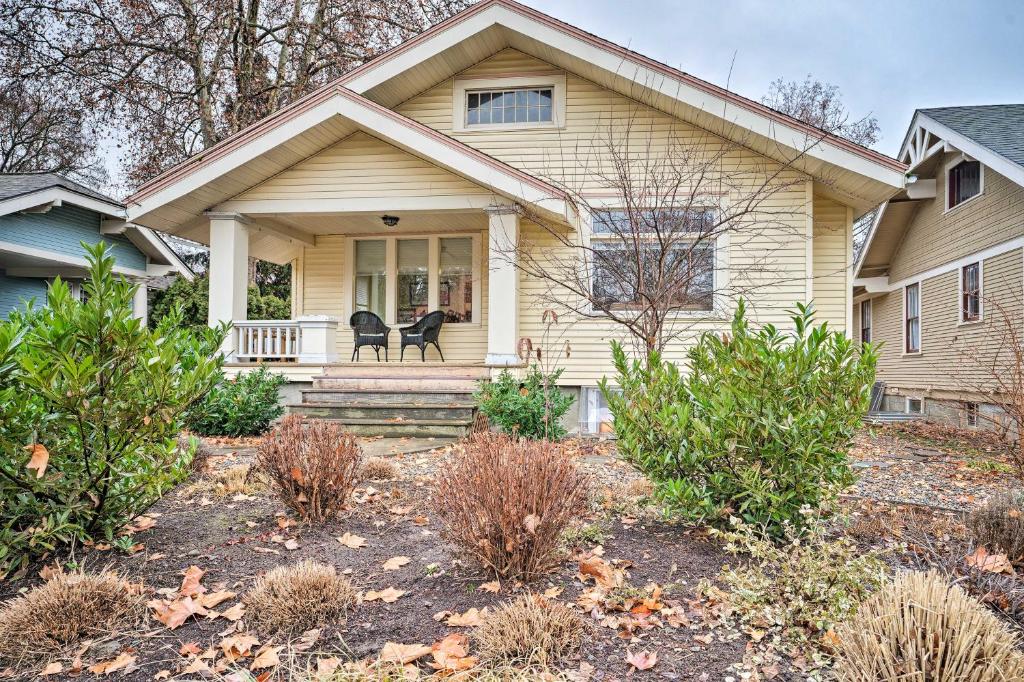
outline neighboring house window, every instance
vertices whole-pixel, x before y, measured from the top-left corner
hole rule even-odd
[[[923,414],[923,398],[915,398],[907,397],[905,404],[905,412],[913,414]]]
[[[860,315],[861,329],[860,338],[862,344],[866,344],[871,343],[872,319],[872,300],[866,300],[861,303]]]
[[[963,267],[961,273],[961,321],[966,323],[981,320],[981,267],[979,262],[974,262]]]
[[[916,283],[906,286],[905,291],[905,352],[910,353],[920,352],[921,331],[920,322],[920,284]]]
[[[503,90],[466,92],[466,126],[502,124],[547,123],[553,122],[553,87],[544,88],[520,88]]]
[[[637,220],[643,225],[633,227],[626,212],[622,210],[609,210],[595,215],[591,244],[593,251],[592,284],[595,299],[606,305],[629,307],[640,303],[640,287],[633,283],[648,282],[651,289],[663,288],[656,285],[658,263],[662,261],[661,250],[654,226],[661,225],[670,232],[672,244],[666,257],[667,271],[678,275],[679,287],[671,303],[679,310],[711,311],[714,307],[715,261],[715,241],[702,236],[713,227],[713,213],[702,211],[690,211]],[[631,242],[634,228],[643,247],[637,248]],[[635,258],[639,252],[645,261],[638,272]],[[687,221],[682,227],[670,223],[674,220]],[[692,233],[693,239],[680,239]]]
[[[947,208],[952,208],[981,193],[981,164],[977,161],[963,161],[948,169],[947,200]]]
[[[978,425],[979,407],[978,403],[974,402],[964,402],[964,408],[967,427],[975,427]]]

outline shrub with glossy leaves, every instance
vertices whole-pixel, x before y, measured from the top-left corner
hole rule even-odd
[[[507,370],[503,370],[496,381],[482,383],[475,396],[481,413],[487,416],[491,424],[498,426],[505,433],[526,438],[557,440],[565,436],[566,432],[560,421],[572,405],[574,398],[560,390],[556,384],[564,369],[560,368],[547,376],[537,365],[533,365],[520,380]]]
[[[206,395],[219,376],[220,357],[217,352],[224,329],[192,331],[183,327],[174,313],[150,331],[131,312],[136,286],[113,273],[114,261],[105,243],[86,247],[90,266],[84,302],[73,296],[67,284],[59,280],[50,285],[45,308],[15,314],[0,324],[0,538],[0,575],[65,541],[110,538],[121,527],[188,473],[192,451],[180,451],[176,443],[183,414]]]
[[[203,401],[190,411],[187,421],[189,429],[201,435],[242,437],[262,435],[268,430],[272,422],[283,414],[284,408],[280,400],[280,388],[287,380],[283,375],[271,373],[266,367],[261,367],[231,379],[223,378],[209,393]]]
[[[689,372],[685,374],[655,352],[644,361],[630,361],[619,344],[612,347],[619,391],[606,382],[601,385],[613,415],[619,451],[655,483],[659,497],[679,515],[695,520],[720,521],[732,514],[779,535],[784,520],[798,526],[804,518],[798,511],[806,505],[816,508],[853,479],[846,454],[868,405],[877,355],[868,345],[860,349],[843,333],[831,330],[828,325],[814,326],[811,307],[798,304],[791,333],[769,324],[755,330],[749,324],[741,301],[727,336],[705,333],[688,355]]]

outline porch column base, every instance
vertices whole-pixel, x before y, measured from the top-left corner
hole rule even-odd
[[[338,324],[337,318],[324,315],[312,315],[300,317],[296,321],[301,331],[301,344],[298,361],[302,363],[332,363],[338,361],[338,355],[336,351],[336,332]]]
[[[518,355],[512,354],[500,354],[488,353],[485,358],[485,365],[495,367],[505,367],[518,366],[523,364],[522,360]]]

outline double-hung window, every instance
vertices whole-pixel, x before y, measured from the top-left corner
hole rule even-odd
[[[904,307],[905,315],[905,353],[920,353],[921,335],[920,302],[920,283],[906,285]]]
[[[975,262],[964,266],[961,270],[961,322],[975,322],[981,320],[981,269],[980,262]]]
[[[871,300],[866,300],[860,303],[860,339],[862,344],[866,344],[871,343],[872,331],[872,304]]]
[[[624,210],[608,210],[595,214],[591,238],[592,258],[591,283],[595,304],[610,307],[630,307],[644,304],[644,293],[659,295],[678,311],[713,311],[714,304],[716,244],[711,235],[715,216],[709,211],[647,211],[631,216]]]

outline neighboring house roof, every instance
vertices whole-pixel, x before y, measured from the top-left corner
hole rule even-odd
[[[1024,104],[998,104],[918,109],[914,114],[898,157],[908,164],[908,175],[932,175],[937,173],[936,160],[948,151],[958,151],[1024,187]],[[887,266],[902,240],[903,234],[921,197],[914,194],[913,182],[881,206],[855,266],[855,277],[878,276]]]
[[[168,266],[191,280],[195,275],[159,235],[148,227],[125,223],[126,217],[125,205],[112,198],[60,174],[51,172],[0,174],[0,216],[27,210],[43,211],[66,203],[93,211],[114,222],[124,223],[120,228],[128,239],[154,263]]]
[[[483,60],[505,47],[513,47],[612,90],[637,98],[640,90],[660,109],[773,158],[793,159],[813,177],[822,179],[822,191],[839,193],[850,203],[867,210],[901,188],[905,166],[896,160],[822,131],[793,118],[573,27],[511,0],[484,0],[178,165],[146,183],[127,199],[131,218],[170,232],[201,217],[202,212],[319,151],[325,144],[360,128],[416,155],[516,199],[531,201],[527,196],[491,185],[487,179],[529,187],[550,199],[561,194],[541,181],[390,110],[401,102]],[[398,125],[420,137],[405,144],[387,136]],[[328,120],[321,105],[332,100],[343,123]],[[483,178],[466,173],[471,165],[490,167]],[[450,147],[447,154],[432,153],[430,147],[440,142]],[[259,156],[259,167],[248,163]]]

